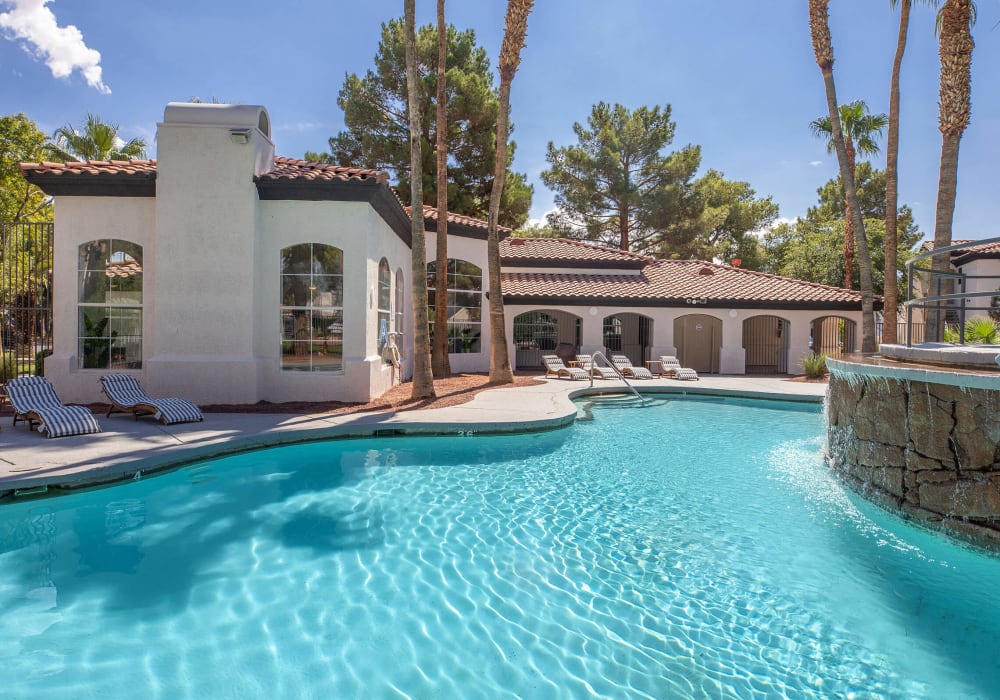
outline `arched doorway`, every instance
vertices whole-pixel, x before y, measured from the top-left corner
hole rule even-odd
[[[745,374],[788,374],[788,353],[790,334],[790,322],[777,316],[763,315],[749,318],[743,322],[743,347],[745,351]]]
[[[513,327],[515,350],[515,369],[543,368],[542,355],[553,354],[559,344],[564,343],[571,344],[575,352],[580,348],[582,319],[568,312],[556,310],[533,310],[519,314],[514,318]]]
[[[603,324],[603,344],[609,354],[613,353],[627,356],[633,364],[640,366],[648,359],[648,349],[651,344],[653,321],[649,317],[636,313],[620,313],[605,317]]]
[[[689,314],[674,319],[674,336],[679,360],[684,367],[692,368],[700,373],[719,373],[719,360],[722,342],[722,320],[706,314]]]
[[[815,319],[811,323],[811,339],[810,348],[817,354],[829,355],[853,352],[855,348],[856,328],[856,323],[850,319],[834,316],[827,316]]]

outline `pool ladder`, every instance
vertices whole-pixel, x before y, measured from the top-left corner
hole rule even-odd
[[[646,406],[645,398],[632,386],[618,367],[608,360],[608,358],[600,351],[596,351],[591,355],[593,360],[592,364],[596,364],[597,357],[603,359],[607,366],[612,369],[625,384],[629,391],[639,399],[641,405]],[[590,372],[590,384],[592,388],[594,384],[594,377],[593,372]]]

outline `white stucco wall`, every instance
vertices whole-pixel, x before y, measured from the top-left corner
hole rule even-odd
[[[99,379],[107,370],[79,369],[78,344],[78,289],[79,245],[93,240],[108,239],[126,240],[143,246],[144,265],[149,258],[155,223],[155,199],[141,197],[58,197],[55,201],[55,242],[53,266],[53,322],[54,340],[53,355],[45,359],[45,373],[64,402],[83,403],[102,401]],[[153,335],[153,282],[144,273],[143,290],[143,335],[144,355]]]
[[[396,268],[408,269],[409,249],[366,202],[301,201],[262,201],[259,205],[259,254],[255,288],[256,328],[254,347],[258,363],[261,398],[274,402],[300,400],[307,401],[335,400],[364,402],[383,392],[400,379],[389,365],[384,365],[377,351],[377,277],[379,260],[386,256],[394,279]],[[343,372],[306,372],[282,370],[280,350],[280,250],[299,243],[321,243],[342,249],[344,257],[344,291]]]
[[[152,318],[155,343],[146,350],[147,389],[153,394],[180,394],[200,403],[250,403],[259,400],[254,342],[256,266],[256,216],[257,192],[253,177],[262,154],[273,156],[273,144],[259,131],[251,130],[249,143],[234,143],[227,125],[162,123],[158,129],[156,233],[146,268],[155,281],[156,305]]]
[[[997,290],[1000,285],[1000,259],[982,259],[968,262],[959,270],[970,277],[987,277],[987,279],[968,279],[966,285],[966,292],[991,292]],[[967,306],[979,306],[978,310],[971,310],[967,312],[968,317],[979,316],[987,316],[992,299],[991,295],[981,297],[967,297]]]

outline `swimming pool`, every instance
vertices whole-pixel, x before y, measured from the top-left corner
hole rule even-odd
[[[595,402],[592,420],[549,433],[455,438],[393,438],[304,444],[205,461],[163,476],[63,497],[10,504],[0,508],[0,667],[4,668],[5,698],[252,697],[687,697],[989,697],[1000,685],[997,655],[1000,606],[992,590],[1000,577],[1000,562],[902,522],[851,496],[828,474],[821,457],[823,425],[818,408],[757,401],[677,398],[640,410]]]

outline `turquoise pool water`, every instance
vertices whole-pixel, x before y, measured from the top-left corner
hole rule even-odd
[[[543,434],[461,438],[403,438],[316,443],[250,453],[198,464],[163,476],[69,496],[0,506],[0,665],[4,698],[543,698],[574,697],[727,698],[987,698],[999,694],[1000,561],[919,531],[849,495],[827,472],[821,459],[823,425],[819,410],[765,402],[676,399],[633,411],[595,404],[592,420]]]

